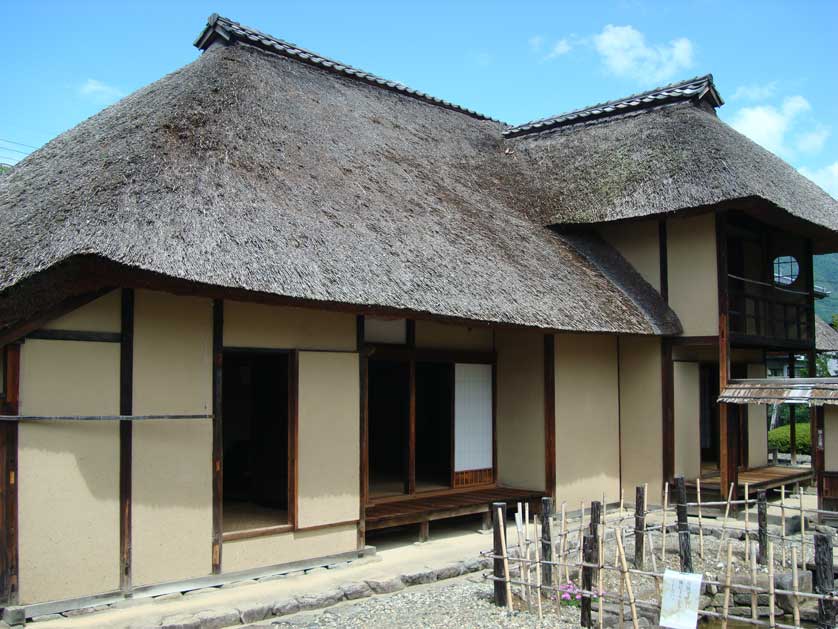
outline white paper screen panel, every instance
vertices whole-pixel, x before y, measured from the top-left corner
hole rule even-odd
[[[486,469],[493,467],[492,454],[492,366],[481,364],[459,364],[455,364],[455,471]]]
[[[364,336],[366,342],[376,343],[399,344],[405,344],[407,339],[405,319],[385,319],[370,317],[365,317],[364,324]]]

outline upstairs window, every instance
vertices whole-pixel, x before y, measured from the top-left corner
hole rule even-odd
[[[781,286],[789,286],[795,283],[799,276],[800,270],[798,260],[792,256],[777,256],[773,262],[773,266],[774,284]]]

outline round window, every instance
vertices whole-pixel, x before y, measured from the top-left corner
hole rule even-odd
[[[783,286],[788,286],[794,284],[797,280],[799,276],[800,270],[798,261],[792,256],[779,256],[773,260],[774,283]]]

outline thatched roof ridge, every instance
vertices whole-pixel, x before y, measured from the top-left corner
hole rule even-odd
[[[720,107],[724,102],[715,87],[712,75],[708,74],[638,93],[622,98],[604,102],[562,114],[525,123],[505,130],[504,136],[513,137],[530,133],[538,133],[564,126],[589,122],[611,116],[628,113],[677,102],[698,102],[704,99],[710,107]]]
[[[818,351],[827,351],[834,352],[838,351],[838,331],[827,322],[819,316],[815,316],[815,338],[816,342],[815,346]]]
[[[52,274],[61,268],[60,287],[72,285],[72,260],[89,260],[89,277],[101,263],[196,283],[319,303],[370,306],[453,318],[564,330],[654,334],[679,332],[677,318],[631,272],[618,281],[561,235],[532,220],[508,201],[513,196],[524,207],[531,201],[505,190],[513,163],[503,149],[502,125],[249,46],[212,47],[193,63],[120,101],[31,154],[0,181],[0,329],[21,316],[22,304],[55,297],[59,284],[50,290]]]
[[[836,250],[838,246],[838,202],[788,164],[721,121],[712,111],[688,101],[606,117],[589,124],[578,124],[510,138],[507,143],[537,182],[533,188],[539,199],[538,207],[544,224],[586,224],[638,218],[724,204],[735,208],[737,203],[774,208],[780,213],[810,224],[817,250]]]

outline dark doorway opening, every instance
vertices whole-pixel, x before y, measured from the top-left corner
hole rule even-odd
[[[235,350],[223,352],[223,532],[241,531],[290,523],[289,514],[289,354],[284,352]]]
[[[454,365],[450,363],[417,363],[416,368],[416,491],[425,491],[452,487],[453,435],[454,409]]]
[[[717,401],[719,396],[719,369],[717,364],[701,364],[699,368],[700,380],[700,426],[701,460],[702,473],[718,469],[720,440],[719,433],[719,414]]]
[[[409,416],[410,376],[409,362],[404,361],[370,360],[368,367],[368,430],[369,448],[368,452],[369,494],[371,498],[408,493]]]

